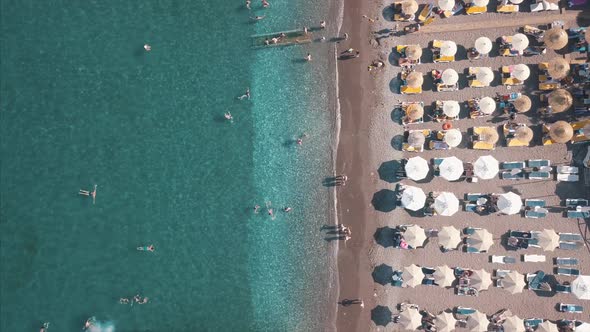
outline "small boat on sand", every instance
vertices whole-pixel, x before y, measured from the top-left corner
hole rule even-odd
[[[312,32],[303,30],[293,30],[282,32],[256,35],[252,36],[252,48],[262,48],[282,46],[288,46],[300,44],[305,44],[313,42]]]

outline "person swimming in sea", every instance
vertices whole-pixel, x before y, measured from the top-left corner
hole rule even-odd
[[[48,332],[49,324],[49,322],[44,322],[41,328],[40,327],[40,332]]]
[[[255,21],[259,21],[265,18],[264,14],[263,16],[258,16],[250,17],[251,20]]]
[[[96,318],[93,316],[89,318],[88,318],[86,322],[85,321],[84,329],[88,329],[92,327],[93,327],[96,322]]]
[[[225,119],[231,122],[233,122],[233,117],[230,112],[226,112],[224,115]]]
[[[260,209],[260,205],[255,205],[254,208],[254,213],[257,214],[258,214]]]
[[[236,97],[240,100],[247,99],[249,100],[251,95],[250,94],[250,90],[248,86],[245,92],[242,96]]]
[[[130,304],[130,300],[127,298],[120,298],[119,303],[122,304]]]

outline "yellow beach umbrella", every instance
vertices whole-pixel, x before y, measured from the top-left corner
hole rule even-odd
[[[549,94],[548,101],[549,105],[553,108],[553,113],[557,113],[565,111],[571,107],[573,103],[573,98],[570,92],[564,89],[558,89],[553,91]]]
[[[558,234],[553,230],[547,229],[542,230],[538,235],[538,239],[539,243],[538,244],[543,250],[548,251],[553,251],[558,247],[559,247],[560,238]]]
[[[445,226],[441,228],[438,234],[439,245],[447,249],[455,249],[461,244],[462,240],[461,234],[459,230],[452,226]]]
[[[528,96],[524,95],[522,95],[516,99],[513,103],[514,106],[517,111],[517,112],[522,113],[526,112],[531,109],[532,104],[531,100]]]
[[[555,79],[561,79],[567,76],[570,69],[570,65],[568,61],[562,58],[555,58],[548,62],[548,70],[547,70],[550,76]]]
[[[543,40],[547,47],[554,50],[558,50],[563,48],[567,45],[568,41],[568,34],[564,29],[557,27],[550,29],[544,33]]]
[[[565,143],[572,139],[573,135],[573,130],[572,126],[568,123],[564,121],[558,121],[550,125],[549,134],[552,140],[557,143]]]

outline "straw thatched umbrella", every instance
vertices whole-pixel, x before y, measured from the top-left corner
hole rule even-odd
[[[498,196],[497,206],[499,211],[500,212],[507,215],[511,215],[519,213],[522,207],[522,201],[521,197],[513,192],[507,192]]]
[[[422,118],[424,114],[424,110],[422,106],[421,105],[417,103],[412,103],[414,104],[409,104],[406,108],[405,112],[408,118],[412,120],[417,120]]]
[[[454,270],[449,267],[446,265],[442,265],[444,266],[439,266],[434,269],[435,271],[433,274],[434,279],[436,284],[440,286],[441,287],[449,287],[451,286],[455,279]]]
[[[538,233],[538,244],[543,250],[548,251],[554,251],[559,245],[560,239],[558,234],[553,230],[548,229],[544,229],[544,230]]]
[[[456,213],[459,209],[459,201],[456,196],[452,193],[448,192],[441,192],[436,198],[434,202],[434,208],[437,213],[442,216],[450,216]]]
[[[456,147],[461,143],[462,139],[462,134],[460,130],[456,129],[450,129],[446,131],[445,131],[443,139],[445,143],[446,143],[451,147]]]
[[[407,75],[406,80],[408,86],[414,88],[416,88],[422,86],[423,82],[423,74],[420,72],[414,71]]]
[[[516,100],[514,100],[513,104],[517,112],[522,113],[526,112],[531,109],[532,104],[531,100],[528,96],[524,95],[520,95]]]
[[[492,283],[491,274],[483,269],[479,269],[481,270],[474,270],[472,275],[470,277],[470,286],[478,290],[479,291],[483,290],[487,290],[491,285]]]
[[[549,94],[548,101],[549,104],[552,108],[553,113],[557,113],[565,111],[571,107],[573,103],[573,98],[570,92],[564,89],[558,89],[553,91]]]
[[[457,321],[454,317],[452,313],[446,312],[442,312],[441,314],[437,315],[434,321],[434,323],[436,327],[438,332],[450,332],[455,330],[455,328]]]
[[[409,158],[404,167],[407,177],[415,181],[423,180],[428,174],[429,170],[429,166],[427,161],[421,157],[417,156],[415,157]]]
[[[408,143],[412,146],[416,147],[417,146],[422,146],[425,142],[425,138],[424,134],[420,131],[413,131],[409,133],[408,138]]]
[[[444,70],[441,75],[441,79],[443,83],[449,85],[453,85],[457,83],[459,78],[458,73],[453,69],[448,68]]]
[[[405,49],[405,54],[408,59],[413,60],[417,60],[421,57],[422,53],[422,48],[419,46],[421,45],[408,45]]]
[[[461,233],[458,229],[453,226],[443,226],[439,232],[438,237],[439,245],[447,249],[456,249],[462,241]]]
[[[404,329],[413,331],[418,329],[422,324],[422,316],[416,308],[410,308],[401,312],[399,316],[399,322],[403,327]]]
[[[585,33],[585,39],[586,43],[590,44],[590,33],[586,32]]]
[[[568,61],[562,58],[553,58],[553,59],[549,61],[547,70],[550,76],[555,79],[561,79],[566,77],[567,76],[570,69],[570,65]]]
[[[493,113],[496,107],[496,103],[494,99],[490,97],[483,97],[478,101],[477,105],[480,111],[485,114],[488,115]]]
[[[576,297],[582,300],[590,300],[590,276],[586,276],[582,275],[583,276],[579,276],[571,283],[572,292]]]
[[[487,54],[491,51],[492,47],[492,43],[490,39],[486,37],[480,37],[476,39],[474,46],[477,52],[481,54]]]
[[[441,10],[446,11],[451,11],[455,5],[455,0],[438,0],[437,3],[438,6]]]
[[[406,186],[402,194],[401,202],[404,207],[409,210],[417,211],[423,208],[426,200],[426,196],[422,189],[416,187],[410,186]]]
[[[449,117],[455,117],[459,115],[460,111],[460,104],[456,101],[453,100],[443,101],[443,106],[442,106],[444,114]]]
[[[499,163],[494,157],[490,155],[485,155],[487,156],[482,156],[478,158],[474,164],[474,174],[478,177],[482,179],[491,179],[495,177],[499,171]]]
[[[550,125],[549,134],[552,140],[556,143],[565,143],[572,139],[574,133],[572,126],[568,123],[564,121],[558,121]]]
[[[491,68],[487,67],[478,67],[476,73],[476,80],[479,81],[484,84],[489,84],[493,81],[494,77],[494,74]]]
[[[516,33],[518,34],[513,35],[511,45],[512,43],[512,48],[518,51],[522,51],[527,48],[529,44],[529,40],[527,36],[521,33]]]
[[[556,324],[553,323],[547,320],[545,320],[545,321],[537,326],[536,332],[559,332]]]
[[[448,157],[443,159],[443,160],[439,166],[439,175],[449,181],[454,181],[459,179],[463,173],[464,169],[463,162],[457,158],[453,156],[454,157]]]
[[[491,233],[485,229],[476,229],[473,234],[469,236],[468,241],[469,245],[480,251],[488,251],[493,244],[493,237]]]
[[[391,311],[388,307],[379,305],[377,306],[371,310],[371,318],[375,323],[378,326],[387,326],[392,320],[393,316]]]
[[[484,7],[488,5],[489,1],[490,0],[472,0],[473,5],[479,7]]]
[[[590,122],[589,122],[580,130],[582,133],[586,138],[590,138]]]
[[[519,126],[516,130],[514,135],[517,140],[525,144],[529,144],[533,137],[533,132],[531,128],[527,126]]]
[[[524,276],[516,271],[510,271],[503,277],[502,282],[502,286],[504,289],[512,294],[521,293],[525,287],[525,283]]]
[[[422,247],[427,237],[424,229],[416,225],[412,225],[407,227],[405,232],[403,233],[403,237],[407,244],[414,248]]]
[[[507,317],[502,325],[504,332],[525,332],[524,324],[524,320],[515,315]]]
[[[467,321],[467,329],[471,332],[484,332],[488,331],[489,320],[488,320],[486,315],[478,311],[476,311],[476,312],[468,316]]]
[[[494,144],[498,141],[499,137],[499,135],[495,127],[483,127],[480,132],[479,136],[479,140],[485,142],[489,144]]]
[[[417,2],[414,0],[406,0],[402,2],[402,11],[403,13],[408,15],[415,14],[419,7]]]
[[[453,56],[456,54],[457,50],[457,46],[455,42],[451,41],[443,41],[440,48],[440,54],[443,56]]]
[[[402,276],[403,280],[403,282],[406,286],[414,288],[415,287],[421,284],[424,278],[425,277],[421,268],[414,264],[411,265],[406,267],[404,267]]]
[[[516,64],[518,65],[514,65],[512,72],[512,76],[519,80],[520,81],[525,81],[530,75],[530,68],[525,64]]]
[[[544,33],[543,40],[546,45],[549,49],[556,50],[562,49],[567,45],[568,41],[568,34],[564,29],[557,27],[550,29]]]

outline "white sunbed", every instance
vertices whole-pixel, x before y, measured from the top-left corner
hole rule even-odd
[[[544,255],[528,254],[524,254],[523,257],[523,261],[526,262],[545,262],[546,260],[546,256]]]
[[[513,257],[508,256],[504,256],[492,255],[491,257],[491,261],[492,263],[503,264],[512,264],[516,263],[516,259]]]
[[[570,182],[575,182],[579,181],[579,175],[575,174],[562,174],[558,173],[557,176],[557,181]]]
[[[578,174],[579,172],[579,171],[578,167],[572,166],[558,166],[557,168],[557,172],[560,174]]]

